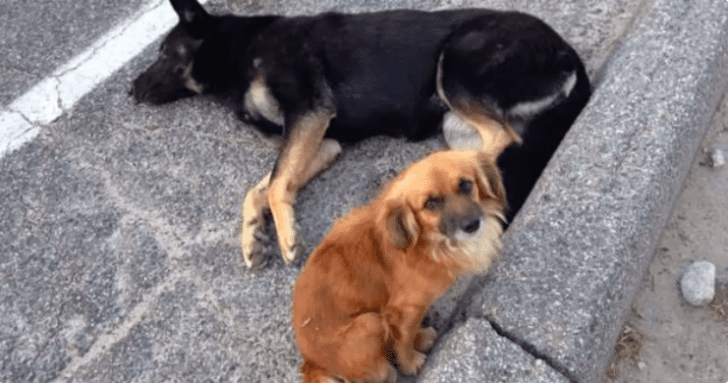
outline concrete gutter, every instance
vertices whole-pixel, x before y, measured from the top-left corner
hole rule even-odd
[[[599,381],[606,370],[616,339],[666,223],[697,150],[728,84],[728,2],[721,0],[690,2],[675,0],[657,0],[644,7],[633,28],[601,68],[597,77],[600,81],[589,104],[566,137],[523,208],[505,236],[505,246],[500,263],[486,277],[473,280],[455,318],[464,320],[445,336],[419,379],[426,381],[555,381],[556,372],[571,381]],[[489,369],[470,371],[461,369],[463,354],[472,364],[488,367],[492,358],[504,352],[513,358],[498,357],[521,368],[498,374]],[[493,352],[492,344],[501,345],[503,337],[519,346],[520,350],[505,349]],[[550,369],[540,369],[537,360],[544,360]],[[482,333],[475,328],[494,328],[495,332]],[[532,359],[521,358],[524,350]],[[474,333],[481,341],[473,344]]]
[[[305,258],[288,267],[279,259],[274,235],[262,241],[270,252],[269,265],[260,271],[247,270],[241,261],[237,240],[240,204],[246,191],[270,170],[277,149],[239,121],[230,109],[210,98],[193,98],[158,107],[134,104],[126,93],[130,82],[154,56],[155,43],[42,128],[35,137],[0,159],[0,381],[291,382],[298,380],[299,359],[290,324],[290,291]],[[525,10],[542,17],[569,40],[584,58],[595,85],[595,93],[506,235],[503,255],[488,276],[461,281],[433,310],[427,321],[442,334],[420,377],[421,381],[599,381],[620,328],[694,156],[728,80],[728,2],[724,0],[598,0],[557,2],[542,0],[382,0],[358,2],[347,0],[295,1],[277,0],[211,0],[207,6],[220,12],[307,12],[401,8],[433,9],[476,6]],[[440,137],[416,143],[379,137],[348,147],[339,161],[301,191],[295,208],[305,255],[309,254],[339,216],[374,196],[383,182],[414,160],[443,145]]]

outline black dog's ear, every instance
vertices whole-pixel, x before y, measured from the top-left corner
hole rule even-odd
[[[414,214],[410,208],[405,203],[392,208],[389,213],[387,223],[387,231],[392,242],[395,247],[402,249],[408,248],[416,243],[418,239],[419,228],[415,219]]]
[[[211,17],[197,1],[198,0],[170,0],[172,6],[179,17],[181,26],[194,37],[199,38],[203,38],[210,24]]]

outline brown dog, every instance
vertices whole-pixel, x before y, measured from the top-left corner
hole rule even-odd
[[[468,273],[480,273],[486,270],[499,249],[506,204],[505,190],[494,156],[482,152],[450,150],[434,153],[410,166],[387,186],[378,198],[337,221],[328,235],[311,255],[294,288],[292,322],[299,349],[303,356],[302,377],[305,382],[337,381],[394,381],[398,376],[387,356],[393,356],[401,372],[407,375],[416,374],[426,359],[424,354],[433,344],[436,334],[433,328],[423,328],[421,323],[430,305],[447,290],[458,277]]]

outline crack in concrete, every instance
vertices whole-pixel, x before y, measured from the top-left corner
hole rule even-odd
[[[162,34],[165,26],[172,22],[172,12],[168,13],[160,8],[167,3],[163,0],[155,0],[147,3],[131,17],[120,24],[94,42],[84,51],[59,67],[49,75],[31,87],[29,91],[12,101],[8,108],[0,116],[0,136],[6,144],[0,156],[16,148],[36,135],[39,127],[32,127],[27,130],[17,117],[3,115],[14,112],[20,114],[27,124],[44,126],[51,123],[69,111],[80,99],[145,48],[152,41]],[[148,44],[139,44],[140,39]]]
[[[60,82],[58,78],[54,76],[49,76],[38,83],[22,96],[14,100],[7,108],[8,110],[22,115],[25,120],[31,124],[45,125],[50,123],[60,116],[64,112],[59,103],[59,94],[58,89]]]
[[[10,113],[19,115],[27,124],[32,125],[34,124],[23,112],[15,109],[10,106],[8,106],[5,111],[2,112],[6,113]]]
[[[7,106],[0,114],[0,159],[4,154],[13,150],[26,142],[28,137],[34,137],[40,129],[39,125],[35,124],[26,114]]]
[[[71,380],[73,375],[83,366],[87,365],[97,358],[101,356],[127,336],[133,327],[140,323],[145,319],[147,314],[160,297],[164,294],[172,291],[178,282],[190,280],[191,271],[179,271],[171,276],[166,280],[152,289],[150,293],[144,294],[141,301],[131,309],[130,314],[119,324],[114,325],[113,329],[109,330],[95,338],[93,343],[88,350],[82,357],[72,358],[70,362],[58,374],[54,381],[55,382]]]
[[[55,77],[59,78],[77,70],[84,64],[93,58],[99,51],[107,46],[110,42],[114,41],[125,33],[133,24],[137,22],[148,13],[159,7],[164,5],[165,0],[160,0],[155,2],[153,1],[145,4],[132,16],[121,24],[105,35],[103,39],[98,40],[91,44],[88,49],[58,69],[54,74]]]
[[[434,349],[439,345],[443,337],[452,331],[457,324],[465,323],[469,318],[486,320],[498,335],[517,345],[526,353],[537,359],[544,361],[548,366],[565,377],[571,382],[580,382],[575,375],[567,368],[546,353],[539,351],[537,347],[526,341],[521,339],[501,326],[487,314],[468,314],[468,308],[471,307],[474,298],[478,293],[482,287],[485,276],[474,277],[462,295],[455,309],[450,316],[442,330],[438,330],[438,335],[435,341]]]
[[[540,351],[532,344],[519,338],[512,333],[507,331],[487,315],[475,316],[472,318],[480,318],[489,322],[494,331],[500,336],[505,338],[517,345],[525,352],[535,358],[543,361],[550,367],[568,379],[570,382],[575,383],[580,381],[564,366],[547,354]]]
[[[61,94],[61,90],[60,88],[62,84],[62,82],[59,75],[54,74],[50,77],[56,80],[55,92],[56,98],[56,105],[59,111],[57,115],[54,119],[54,120],[58,118],[64,114],[66,112],[63,106],[63,100]]]
[[[211,226],[203,226],[194,237],[180,228],[173,228],[159,212],[140,209],[121,195],[118,188],[113,184],[110,172],[82,160],[78,166],[80,170],[90,171],[102,180],[108,200],[118,207],[124,216],[120,226],[110,238],[120,237],[129,226],[138,227],[138,223],[143,223],[168,255],[165,263],[175,266],[170,269],[170,274],[166,279],[150,289],[136,304],[120,322],[111,325],[96,338],[85,354],[81,356],[69,350],[70,361],[55,377],[54,382],[70,381],[79,370],[90,365],[105,354],[118,343],[124,340],[133,328],[144,321],[155,305],[160,297],[174,290],[178,283],[183,282],[193,283],[197,288],[198,295],[204,306],[214,307],[216,316],[221,316],[223,321],[229,324],[234,324],[233,316],[220,308],[213,286],[201,278],[192,267],[186,267],[183,263],[179,263],[180,255],[189,252],[189,242],[197,244],[213,241],[223,241],[231,236],[224,230],[218,229],[219,225]],[[120,290],[124,290],[124,280],[120,279]],[[233,224],[224,227],[234,228]],[[183,239],[189,239],[186,243]]]

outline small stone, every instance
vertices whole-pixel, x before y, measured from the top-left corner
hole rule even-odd
[[[693,263],[687,267],[680,281],[681,288],[683,296],[688,303],[695,306],[702,306],[708,304],[713,300],[715,293],[715,276],[716,270],[715,265],[707,261],[700,261]]]
[[[721,167],[726,163],[725,157],[722,150],[715,148],[711,150],[709,155],[710,159],[710,164],[713,169]]]
[[[646,368],[646,363],[642,361],[639,361],[637,365],[638,367],[638,369],[643,370]]]

